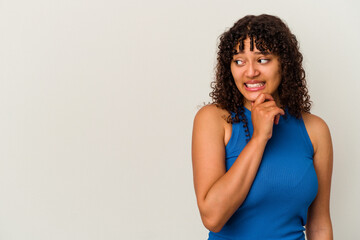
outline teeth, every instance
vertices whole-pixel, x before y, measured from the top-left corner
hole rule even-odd
[[[260,87],[264,85],[264,83],[257,83],[255,84],[247,84],[245,85],[249,88]]]

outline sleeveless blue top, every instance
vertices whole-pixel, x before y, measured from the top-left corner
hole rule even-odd
[[[298,119],[285,110],[287,118],[281,117],[278,125],[274,125],[271,139],[267,143],[259,169],[248,194],[245,200],[223,227],[219,233],[209,232],[209,240],[305,240],[304,228],[307,218],[307,211],[317,194],[318,188],[318,181],[313,162],[313,158],[314,150],[302,118]],[[232,135],[226,147],[226,171],[229,170],[246,144],[244,128],[242,123],[234,123],[232,126]],[[251,111],[244,107],[251,138],[253,131],[253,127],[251,119]]]

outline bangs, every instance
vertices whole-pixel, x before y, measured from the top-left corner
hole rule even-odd
[[[254,46],[260,51],[266,53],[272,53],[273,49],[272,50],[271,44],[266,43],[266,41],[258,36],[247,33],[246,35],[240,36],[234,45],[234,48],[239,44],[239,51],[244,51],[244,40],[248,38],[250,39],[250,51],[254,51]],[[236,49],[235,48],[233,53],[235,54],[238,53]]]

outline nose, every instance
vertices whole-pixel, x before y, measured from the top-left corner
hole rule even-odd
[[[257,77],[260,73],[256,67],[254,63],[249,63],[248,62],[246,71],[245,73],[248,78],[252,78]]]

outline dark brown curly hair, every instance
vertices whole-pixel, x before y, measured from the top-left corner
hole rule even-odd
[[[230,114],[226,120],[230,123],[234,123],[242,121],[247,125],[244,118],[244,98],[238,89],[233,78],[230,67],[233,56],[236,52],[235,47],[239,44],[239,50],[243,50],[244,46],[243,42],[248,36],[250,39],[250,50],[253,51],[254,45],[261,51],[269,52],[278,56],[281,67],[281,82],[278,88],[279,97],[283,108],[287,108],[289,113],[297,118],[301,118],[301,111],[310,112],[311,104],[306,85],[305,72],[302,66],[303,57],[299,50],[298,42],[295,36],[290,31],[286,24],[279,17],[263,14],[258,16],[248,15],[239,20],[227,31],[220,36],[220,43],[218,47],[216,71],[215,79],[211,84],[212,92],[209,94],[212,99],[212,103],[235,114],[233,118]]]

